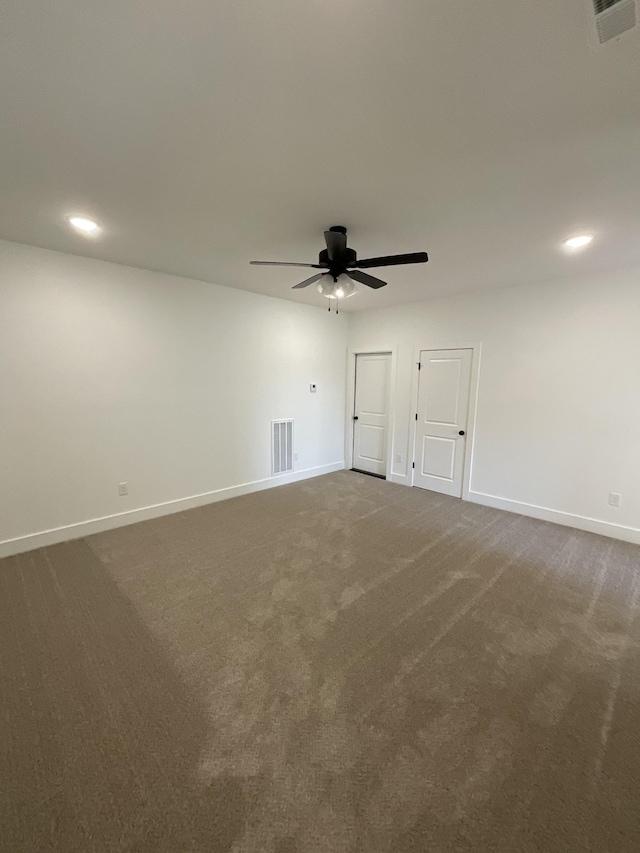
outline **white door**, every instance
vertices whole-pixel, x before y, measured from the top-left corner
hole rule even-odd
[[[420,353],[419,393],[416,432],[414,485],[457,497],[462,497],[464,461],[467,437],[467,427],[473,350],[469,349],[452,350],[425,350]]]
[[[354,425],[353,468],[364,472],[386,476],[387,452],[389,395],[390,367],[391,358],[389,352],[379,354],[357,354],[356,362]]]

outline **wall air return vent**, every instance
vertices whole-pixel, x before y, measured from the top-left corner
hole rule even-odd
[[[637,20],[636,0],[592,0],[595,17],[595,33],[598,43],[602,44],[618,37],[636,26]]]
[[[272,421],[272,474],[276,475],[288,472],[293,471],[293,419]]]

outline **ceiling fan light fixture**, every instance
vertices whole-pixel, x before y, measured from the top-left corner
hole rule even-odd
[[[316,286],[319,293],[330,299],[340,299],[347,298],[353,295],[356,291],[355,282],[345,274],[340,275],[336,282],[330,274],[324,274],[322,279]]]

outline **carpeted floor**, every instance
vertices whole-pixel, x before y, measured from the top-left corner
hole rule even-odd
[[[42,851],[219,851],[275,853],[456,851],[636,853],[640,848],[640,548],[346,471],[0,560],[0,739],[0,850],[15,853]]]

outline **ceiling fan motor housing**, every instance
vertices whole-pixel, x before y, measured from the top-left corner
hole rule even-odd
[[[327,249],[323,249],[319,255],[319,264],[329,266],[329,274],[336,280],[340,274],[344,273],[348,267],[354,265],[357,259],[356,252],[346,246],[346,241],[347,227],[334,225],[329,228],[329,233],[334,233],[343,235],[345,239],[337,246],[333,246],[333,257],[329,258],[329,242]]]
[[[327,249],[322,250],[319,255],[319,264],[330,266],[349,267],[355,263],[357,259],[357,255],[356,251],[346,247],[340,258],[332,261],[329,258]]]

